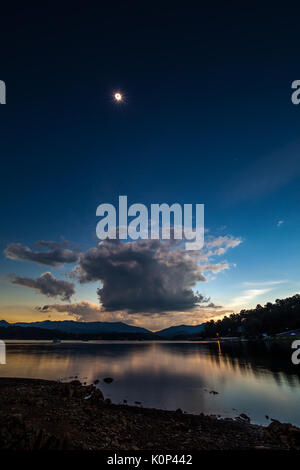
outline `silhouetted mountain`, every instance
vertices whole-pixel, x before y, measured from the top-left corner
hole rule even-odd
[[[156,335],[170,339],[172,338],[187,337],[191,337],[201,333],[204,331],[205,323],[198,325],[195,326],[191,325],[179,325],[170,327],[159,331],[155,333]]]
[[[42,329],[56,330],[68,333],[77,333],[75,334],[83,333],[87,334],[110,333],[139,333],[148,334],[153,333],[146,329],[135,326],[128,325],[124,323],[120,322],[78,322],[70,320],[62,321],[55,321],[45,320],[47,321],[33,322],[29,323],[25,322],[20,322],[12,324],[10,326],[29,327],[34,327]]]
[[[53,339],[68,340],[149,340],[156,339],[155,335],[150,333],[120,332],[85,333],[81,332],[75,333],[52,329],[32,327],[30,326],[25,327],[12,325],[7,327],[0,327],[0,338],[3,340],[15,339],[13,340],[49,340]]]
[[[1,339],[50,339],[56,337],[62,339],[158,339],[188,339],[194,337],[204,331],[204,324],[194,326],[186,325],[173,326],[154,333],[144,328],[130,325],[120,322],[78,322],[70,320],[60,321],[50,321],[50,320],[34,322],[25,322],[9,323],[4,320],[0,320]]]

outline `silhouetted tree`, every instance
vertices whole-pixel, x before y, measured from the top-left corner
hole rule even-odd
[[[300,295],[297,294],[292,297],[284,299],[276,299],[275,303],[268,302],[262,307],[259,303],[254,309],[246,310],[241,310],[239,314],[233,314],[226,316],[221,320],[215,321],[211,320],[205,325],[204,336],[210,337],[223,336],[239,336],[243,335],[247,337],[258,337],[265,333],[270,335],[289,330],[300,328]]]

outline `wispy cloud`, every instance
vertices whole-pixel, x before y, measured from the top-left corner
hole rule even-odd
[[[299,157],[300,151],[300,140],[286,146],[273,153],[262,156],[259,158],[254,158],[250,160],[249,165],[242,167],[238,174],[235,174],[235,180],[230,182],[230,189],[228,192],[228,181],[226,180],[227,197],[222,199],[228,204],[239,203],[248,200],[254,199],[258,200],[278,190],[297,178],[299,178],[300,172],[300,161]]]
[[[284,279],[282,280],[278,280],[260,281],[247,281],[243,282],[243,285],[248,286],[258,286],[256,287],[263,286],[274,286],[288,282],[288,280]]]
[[[279,220],[276,225],[278,226],[276,227],[280,227],[283,223],[284,225],[284,220]]]
[[[235,307],[242,308],[246,306],[251,302],[255,300],[258,297],[262,295],[267,293],[273,289],[271,288],[264,288],[258,289],[252,289],[246,290],[239,296],[233,299],[229,304],[229,306],[233,308]]]

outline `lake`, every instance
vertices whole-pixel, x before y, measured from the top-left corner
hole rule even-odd
[[[92,383],[96,378],[100,380],[99,387],[106,398],[110,398],[115,403],[122,403],[124,399],[131,405],[136,401],[141,402],[142,406],[173,410],[180,408],[185,412],[212,414],[228,417],[235,417],[244,412],[251,417],[251,422],[266,425],[271,421],[266,416],[300,426],[300,366],[293,365],[291,361],[291,349],[289,344],[252,343],[166,342],[118,341],[64,342],[57,344],[45,341],[7,341],[7,365],[0,365],[0,377],[21,377],[50,379],[68,381],[76,376],[83,382]],[[115,380],[110,384],[103,383],[103,377],[111,376]]]

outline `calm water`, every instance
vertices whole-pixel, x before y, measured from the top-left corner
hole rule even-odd
[[[126,399],[130,405],[137,401],[142,402],[142,406],[169,409],[181,408],[186,412],[213,414],[234,417],[243,412],[250,416],[254,423],[269,424],[264,415],[300,426],[300,365],[296,366],[291,363],[291,350],[289,346],[240,343],[225,344],[196,342],[66,342],[59,344],[53,344],[49,342],[30,342],[7,342],[7,365],[0,365],[0,375],[4,377],[25,377],[68,380],[76,375],[84,382],[90,383],[100,378],[99,386],[105,395],[117,404]],[[112,384],[104,384],[101,379],[109,375],[115,379]],[[218,391],[216,395],[208,393],[213,390]]]

